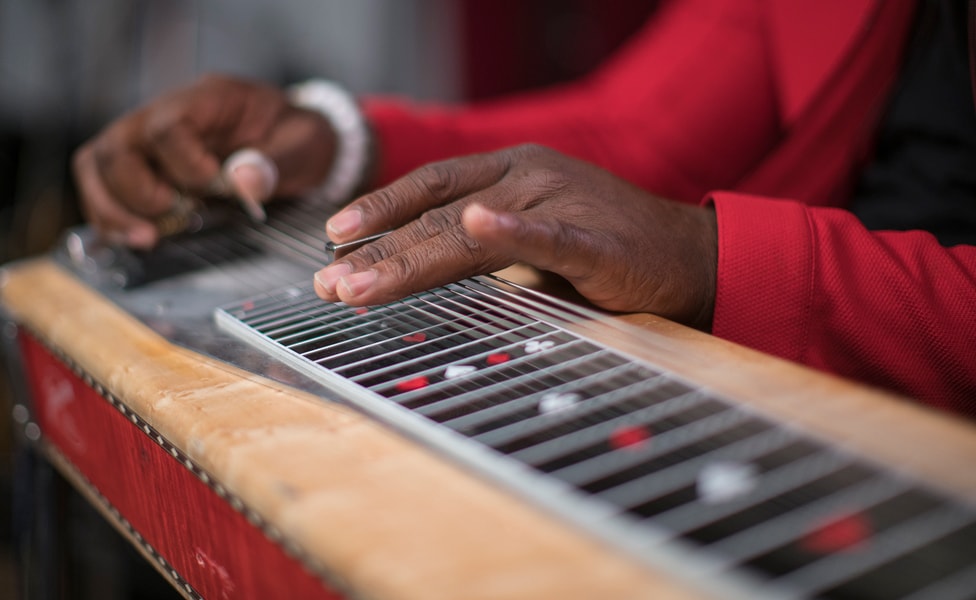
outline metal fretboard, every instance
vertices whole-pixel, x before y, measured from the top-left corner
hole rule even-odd
[[[217,327],[264,350],[340,394],[346,400],[653,563],[708,584],[719,596],[758,598],[902,598],[914,600],[959,600],[976,597],[976,508],[861,457],[846,452],[653,366],[574,333],[568,325],[582,316],[570,305],[518,292],[489,278],[476,278],[368,309],[322,302],[307,284],[288,286],[216,310]]]

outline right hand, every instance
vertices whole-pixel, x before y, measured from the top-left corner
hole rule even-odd
[[[102,238],[139,248],[150,248],[159,240],[159,231],[152,221],[173,209],[179,193],[195,196],[240,194],[262,203],[275,195],[294,195],[307,191],[325,179],[333,159],[335,136],[327,120],[316,112],[292,106],[283,91],[267,85],[208,75],[193,85],[164,96],[120,118],[78,149],[73,158],[73,168],[86,218]],[[222,163],[229,155],[245,146],[259,150],[277,166],[279,176],[276,188],[244,167],[225,178],[221,176]]]

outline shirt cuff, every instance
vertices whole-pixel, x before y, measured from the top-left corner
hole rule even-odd
[[[703,204],[714,204],[718,226],[718,262],[713,335],[786,359],[801,362],[807,351],[813,306],[813,282],[815,273],[814,238],[805,206],[798,202],[727,192],[714,192],[705,197]]]

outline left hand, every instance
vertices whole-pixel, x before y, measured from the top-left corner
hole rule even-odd
[[[392,233],[343,257],[315,275],[315,289],[320,298],[356,305],[379,304],[476,274],[492,272],[520,261],[565,277],[586,299],[607,310],[631,312],[650,312],[706,330],[710,328],[714,304],[717,257],[717,229],[713,210],[658,198],[593,165],[561,155],[551,149],[530,145],[430,164],[373,193],[362,197],[328,220],[327,229],[332,240],[340,244],[397,227]]]

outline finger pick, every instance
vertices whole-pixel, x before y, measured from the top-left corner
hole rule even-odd
[[[263,200],[268,199],[278,185],[278,170],[274,163],[263,153],[253,148],[245,148],[235,152],[224,161],[223,170],[224,175],[234,188],[241,201],[242,206],[251,218],[257,221],[264,221],[267,217],[262,205]]]

